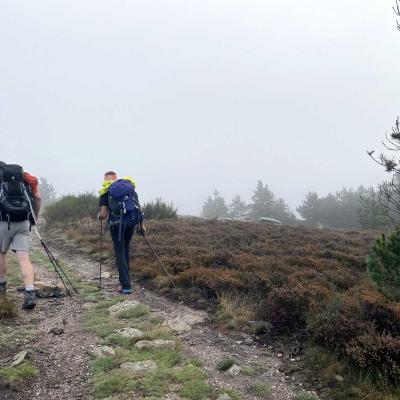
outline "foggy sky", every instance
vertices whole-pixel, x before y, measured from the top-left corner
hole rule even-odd
[[[175,204],[181,213],[198,214],[206,197],[217,188],[228,201],[237,193],[248,201],[259,178],[294,209],[311,189],[323,195],[347,187],[375,185],[388,176],[365,155],[368,149],[381,150],[380,141],[399,113],[400,32],[396,32],[392,1],[353,0],[285,2],[276,0],[166,0],[162,1],[46,0],[33,1],[0,0],[0,160],[22,164],[30,173],[48,178],[59,194],[97,190],[101,184],[103,171],[113,169],[121,175],[130,174],[136,179],[139,196],[144,201],[160,197]]]

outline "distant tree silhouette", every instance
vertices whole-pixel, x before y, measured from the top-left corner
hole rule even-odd
[[[244,201],[242,201],[239,195],[236,195],[232,200],[232,201],[228,208],[229,208],[229,215],[232,217],[239,217],[245,215],[248,209],[248,207]]]
[[[224,198],[220,194],[217,190],[215,190],[212,198],[210,195],[203,206],[202,212],[202,216],[207,217],[227,217],[229,211]]]
[[[46,178],[42,177],[39,180],[39,187],[42,199],[42,202],[44,206],[48,205],[56,201],[57,197],[57,194],[55,189],[53,185],[48,182]]]

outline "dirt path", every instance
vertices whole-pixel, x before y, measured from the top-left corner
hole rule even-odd
[[[163,318],[174,328],[181,343],[185,356],[202,359],[204,369],[208,375],[208,381],[213,387],[233,389],[240,394],[240,399],[251,399],[264,398],[272,400],[285,400],[294,399],[301,388],[301,383],[284,375],[280,370],[282,362],[280,358],[268,351],[268,346],[261,347],[254,344],[249,337],[245,340],[238,340],[222,335],[208,323],[207,314],[173,302],[143,288],[135,286],[134,294],[126,296],[126,300],[136,300],[149,307],[152,315]],[[52,300],[42,299],[34,313],[23,313],[19,318],[18,324],[34,324],[35,337],[30,346],[33,361],[39,370],[39,377],[24,390],[20,388],[16,392],[8,388],[5,399],[39,399],[43,400],[91,398],[90,372],[89,368],[90,360],[86,350],[91,346],[101,343],[101,339],[83,330],[83,316],[88,306],[80,299],[61,298]],[[76,244],[66,241],[63,236],[52,235],[48,243],[57,258],[69,269],[85,281],[94,283],[98,274],[98,265],[92,257],[76,252]],[[216,367],[220,361],[229,357],[234,358],[244,371],[235,376],[219,372]],[[105,267],[111,274],[110,278],[103,279],[104,292],[109,297],[116,296],[115,289],[116,285],[115,270]],[[47,280],[54,277],[54,273],[38,265],[38,279]],[[268,388],[268,393],[261,397],[248,389],[258,385]],[[50,332],[52,328],[59,328],[64,331],[59,335]],[[164,399],[180,399],[176,394],[170,394]],[[128,396],[123,398],[137,398]]]

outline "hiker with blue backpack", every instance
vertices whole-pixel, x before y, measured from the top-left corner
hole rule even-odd
[[[126,177],[118,179],[116,173],[112,171],[105,172],[103,186],[99,191],[100,197],[99,203],[100,209],[98,216],[102,221],[108,217],[108,225],[113,243],[117,266],[119,274],[119,282],[118,291],[124,294],[128,294],[132,293],[131,279],[130,274],[130,244],[136,228],[139,234],[145,235],[146,230],[143,224],[143,214],[141,211],[138,196],[135,189],[136,185],[134,181],[131,177]]]

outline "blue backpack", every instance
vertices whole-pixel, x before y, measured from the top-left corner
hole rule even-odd
[[[110,218],[110,222],[113,224],[119,223],[119,239],[121,238],[121,234],[123,222],[128,219],[134,221],[137,223],[140,210],[138,202],[138,197],[134,186],[129,180],[119,179],[112,183],[108,191],[108,198]]]

